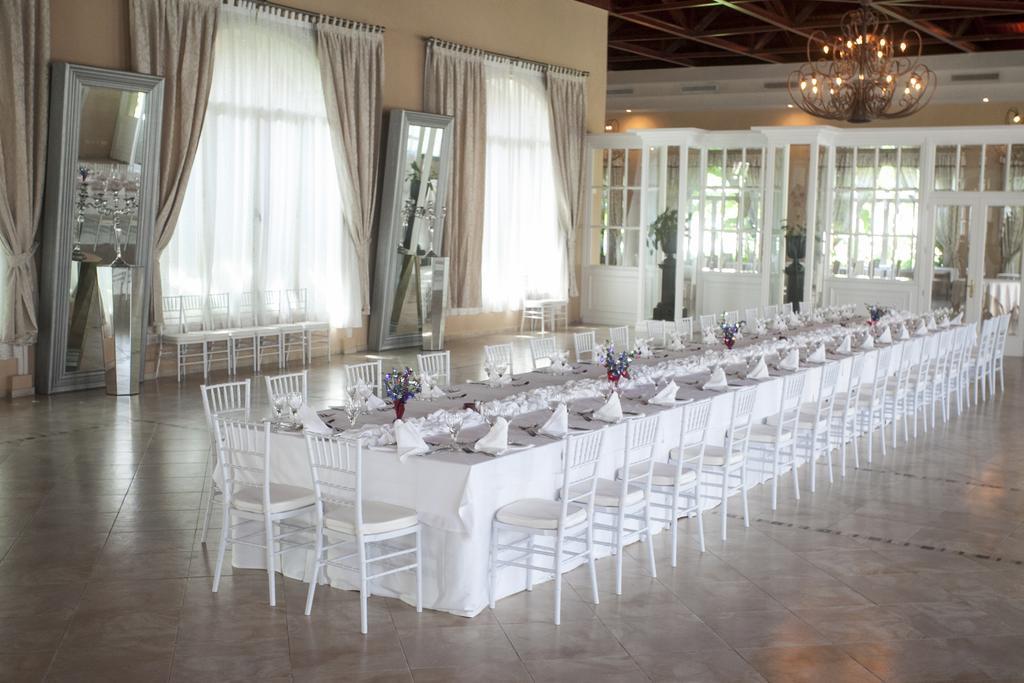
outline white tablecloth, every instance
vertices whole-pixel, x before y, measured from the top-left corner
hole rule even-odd
[[[492,518],[497,508],[523,497],[553,498],[559,483],[560,456],[564,442],[537,438],[535,447],[494,458],[471,453],[444,451],[400,462],[393,449],[367,449],[364,458],[364,498],[415,508],[423,525],[423,605],[428,608],[471,617],[481,611],[488,602],[488,557]],[[311,488],[311,477],[303,436],[278,432],[272,436],[272,480]],[[679,439],[680,408],[665,409],[624,400],[624,410],[661,413],[661,440],[655,459],[666,462],[668,451]],[[722,444],[732,401],[729,393],[704,392],[694,387],[689,390],[695,399],[712,398],[710,442]],[[611,479],[620,463],[625,434],[625,424],[606,425],[600,474]],[[373,592],[414,602],[414,578],[412,572],[402,572],[374,582]],[[782,379],[775,378],[760,382],[754,416],[760,420],[778,412]],[[293,551],[284,555],[283,572],[288,576],[306,581],[310,553]],[[498,598],[523,590],[525,580],[522,569],[506,568],[498,578]],[[237,546],[233,553],[234,567],[265,568],[261,550]],[[820,379],[820,366],[808,366],[804,400],[814,400]],[[330,567],[329,580],[334,587],[356,589],[354,577]],[[551,381],[551,376],[533,372],[523,376],[534,381]],[[714,489],[706,491],[705,508],[718,503]],[[866,355],[865,378],[873,373],[873,354]],[[765,476],[752,473],[750,485],[758,484]],[[526,441],[525,432],[514,434],[515,441]],[[850,364],[844,363],[843,376]]]

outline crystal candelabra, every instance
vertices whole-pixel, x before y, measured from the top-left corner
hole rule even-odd
[[[423,220],[427,222],[430,235],[429,245],[434,245],[434,233],[438,219],[443,224],[447,211],[447,207],[442,207],[438,210],[434,202],[429,201],[424,205],[416,206],[416,200],[410,198],[404,202],[401,214],[403,225],[407,224],[410,216],[414,216],[418,220]]]
[[[81,239],[86,210],[93,210],[102,218],[109,218],[112,222],[113,236],[116,255],[110,265],[121,266],[129,265],[122,255],[127,238],[121,223],[126,222],[129,233],[138,209],[137,186],[134,182],[122,180],[116,176],[98,179],[103,183],[96,192],[92,192],[89,186],[90,170],[84,166],[79,168],[79,183],[77,203],[76,233],[72,256],[74,261],[83,261],[85,257],[81,247]]]

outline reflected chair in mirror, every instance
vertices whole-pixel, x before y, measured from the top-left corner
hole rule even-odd
[[[306,552],[313,545],[305,539],[313,527],[303,522],[315,510],[316,498],[313,489],[271,482],[273,466],[270,444],[270,421],[259,424],[217,416],[214,421],[219,466],[223,484],[223,515],[212,592],[218,593],[226,549],[239,545],[258,548],[264,551],[268,584],[269,604],[276,607],[276,578],[277,558],[285,553],[295,551]],[[248,528],[251,522],[261,523],[262,529],[255,531]]]
[[[484,348],[486,362],[495,367],[506,366],[508,370],[509,375],[514,375],[515,371],[513,363],[513,348],[511,343],[503,343],[505,344],[485,345]]]
[[[558,348],[556,344],[556,339],[553,337],[542,337],[529,340],[532,364],[534,370],[544,367],[549,367],[552,363],[552,357],[558,353]]]
[[[702,485],[720,490],[721,540],[727,540],[728,500],[731,494],[738,493],[742,496],[744,526],[749,528],[749,510],[747,494],[747,459],[750,431],[753,424],[753,416],[758,386],[742,387],[732,393],[729,426],[726,433],[724,446],[709,444],[705,448],[702,472]],[[712,477],[711,484],[705,478],[708,474]]]
[[[355,573],[358,577],[360,598],[360,625],[362,635],[368,632],[368,598],[371,592],[370,582],[381,577],[408,571],[415,572],[416,611],[422,612],[421,526],[415,510],[395,505],[364,499],[362,443],[356,439],[307,433],[306,442],[313,482],[315,520],[315,537],[311,571],[304,612],[307,617],[311,614],[316,587],[328,567]],[[398,544],[393,542],[410,537],[413,543]]]
[[[286,400],[289,395],[297,394],[301,395],[303,404],[308,404],[308,370],[303,370],[299,372],[264,377],[268,401],[272,407],[277,401],[282,399]]]
[[[348,389],[358,386],[361,383],[369,387],[372,392],[380,398],[383,392],[382,385],[382,360],[375,360],[362,363],[345,365],[346,383]]]
[[[616,479],[598,478],[595,489],[593,530],[612,535],[610,540],[597,540],[593,542],[612,548],[615,559],[615,594],[622,595],[622,577],[625,546],[642,540],[647,547],[650,577],[656,578],[657,574],[651,530],[651,489],[655,447],[660,444],[660,414],[626,420],[626,434],[621,463],[616,473]],[[570,496],[583,493],[570,488]]]
[[[423,353],[417,355],[417,360],[419,372],[421,376],[428,375],[434,380],[434,383],[440,386],[447,386],[452,384],[451,361],[451,356],[450,351],[440,351],[438,352]]]
[[[208,461],[213,469],[211,475],[217,470],[217,451],[216,432],[214,421],[218,415],[230,416],[242,420],[248,420],[251,413],[251,381],[247,379],[243,381],[225,383],[214,385],[201,385],[200,389],[206,422],[210,437],[210,451]],[[218,499],[222,499],[221,490],[214,476],[209,478],[210,489],[207,495],[200,542],[205,545],[214,502]]]
[[[577,363],[585,362],[590,363],[599,361],[594,356],[594,350],[597,344],[595,331],[591,330],[583,332],[574,333],[573,338],[575,355],[575,359]]]
[[[554,574],[554,625],[560,625],[561,611],[562,575],[585,561],[589,568],[592,598],[595,605],[599,602],[593,535],[593,521],[598,469],[605,429],[564,439],[559,478],[561,482],[557,499],[523,498],[498,509],[492,522],[489,564],[489,605],[494,610],[498,598],[500,571],[505,566],[526,569],[525,589],[532,592],[534,571]],[[552,538],[553,545],[541,545],[534,542],[537,536]],[[506,584],[501,587],[502,594],[517,592],[520,586],[514,588]],[[535,557],[549,558],[539,564]]]
[[[685,405],[680,409],[680,438],[677,446],[669,450],[669,462],[654,462],[652,478],[652,491],[661,495],[653,497],[651,504],[655,511],[654,520],[669,525],[671,532],[671,567],[677,567],[678,526],[680,518],[695,516],[696,520],[701,553],[706,552],[702,512],[702,474],[704,454],[706,446],[711,407],[711,399]]]

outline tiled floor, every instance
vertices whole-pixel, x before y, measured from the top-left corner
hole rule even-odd
[[[497,609],[469,619],[415,610],[394,600],[371,598],[370,636],[359,635],[357,597],[338,590],[319,591],[313,618],[302,616],[304,584],[280,578],[277,609],[267,607],[264,572],[238,571],[224,579],[219,595],[210,593],[211,555],[197,540],[207,445],[196,381],[151,383],[139,399],[115,399],[93,392],[3,403],[0,414],[0,680],[136,680],[553,681],[606,680],[725,681],[1024,680],[1024,364],[1008,361],[1008,392],[866,467],[795,502],[787,486],[777,513],[770,513],[764,489],[753,491],[751,528],[734,521],[727,545],[712,539],[704,556],[697,551],[692,528],[681,538],[679,568],[670,569],[665,534],[657,538],[658,580],[647,578],[640,547],[630,548],[623,597],[613,596],[611,562],[600,561],[601,605],[588,603],[586,573],[570,574],[561,627],[550,625],[551,584],[498,602]],[[354,356],[314,367],[310,392],[317,403],[341,397],[342,364]],[[505,339],[491,336],[452,343],[457,378],[480,372],[480,344]],[[525,340],[514,338],[524,365],[529,357]],[[714,513],[707,528],[718,530]]]

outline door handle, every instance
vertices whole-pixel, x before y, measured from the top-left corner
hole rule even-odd
[[[972,298],[974,297],[974,293],[975,285],[973,279],[968,282],[968,295],[971,299]]]

